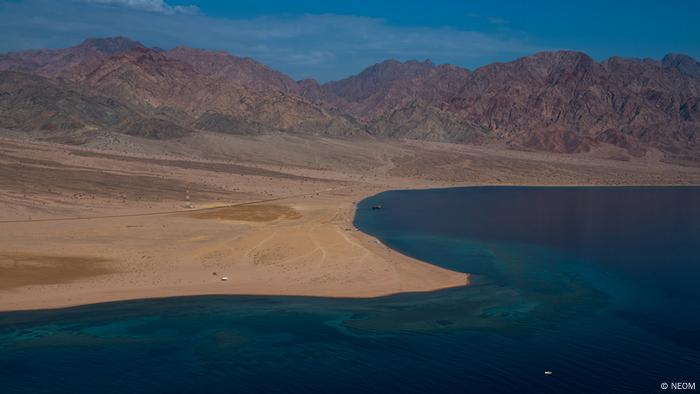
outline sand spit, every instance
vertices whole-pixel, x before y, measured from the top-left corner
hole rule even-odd
[[[611,159],[616,152],[599,151],[580,155],[541,154],[483,147],[430,143],[336,140],[316,137],[272,136],[246,137],[204,133],[174,141],[151,141],[120,135],[106,136],[109,146],[68,146],[26,140],[0,139],[0,311],[52,308],[128,299],[206,294],[295,295],[338,297],[371,297],[403,292],[418,292],[467,285],[469,276],[412,259],[392,250],[352,226],[356,202],[382,190],[492,184],[700,184],[700,169],[670,165],[652,152],[643,158],[626,161]]]
[[[117,300],[201,294],[297,295],[340,297],[370,297],[402,292],[426,291],[467,284],[467,275],[446,270],[403,256],[377,243],[370,237],[352,228],[352,202],[320,197],[312,202],[291,199],[286,205],[252,205],[167,215],[73,221],[46,221],[8,224],[0,242],[0,250],[15,250],[0,256],[0,310],[50,308]],[[34,242],[39,236],[43,240],[39,245]]]

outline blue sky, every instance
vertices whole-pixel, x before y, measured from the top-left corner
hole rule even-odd
[[[299,0],[291,1],[241,0],[229,1],[195,0],[0,0],[0,52],[47,47],[54,48],[75,45],[85,38],[122,35],[138,40],[149,46],[157,46],[167,49],[181,44],[201,48],[225,50],[240,56],[250,56],[297,79],[310,77],[323,81],[338,79],[358,72],[368,65],[390,58],[401,60],[430,59],[437,63],[451,63],[472,69],[494,61],[507,61],[542,50],[570,49],[584,51],[599,60],[614,56],[659,58],[669,52],[686,53],[696,58],[700,57],[700,2],[675,0],[663,1],[481,1],[366,1]]]

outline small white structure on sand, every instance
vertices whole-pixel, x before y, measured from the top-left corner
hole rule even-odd
[[[184,205],[184,207],[190,209],[194,208],[193,204],[190,201],[190,194],[188,188],[186,191],[186,195],[185,199],[186,201]]]
[[[222,276],[221,279],[223,281],[227,281],[228,279],[228,277],[226,276]]]

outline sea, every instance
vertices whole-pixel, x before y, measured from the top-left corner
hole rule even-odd
[[[355,226],[397,252],[449,269],[471,274],[469,286],[424,293],[412,293],[368,299],[240,296],[201,296],[117,302],[53,310],[0,313],[0,393],[657,393],[684,387],[691,392],[700,385],[700,187],[472,187],[444,189],[387,191],[358,202]]]

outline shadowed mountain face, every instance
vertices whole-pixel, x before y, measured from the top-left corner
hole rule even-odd
[[[33,131],[46,132],[51,139],[70,141],[64,133],[75,130],[88,131],[99,129],[112,130],[131,135],[154,138],[167,138],[184,136],[189,130],[167,119],[147,116],[113,98],[65,81],[48,79],[40,76],[10,71],[0,71],[0,124],[7,129],[28,132]]]
[[[469,143],[504,143],[516,148],[561,152],[580,152],[611,144],[638,156],[655,147],[674,159],[699,160],[698,133],[700,129],[700,63],[685,55],[669,54],[661,60],[612,58],[598,63],[583,53],[567,51],[540,53],[510,62],[487,65],[472,72],[455,66],[412,61],[404,63],[388,59],[346,79],[322,84],[312,80],[296,81],[251,59],[237,57],[226,53],[180,47],[167,51],[146,48],[139,43],[120,37],[88,40],[77,46],[65,49],[29,51],[0,55],[0,69],[42,76],[39,80],[3,72],[1,128],[25,130],[48,130],[40,119],[55,119],[61,130],[95,128],[160,138],[175,137],[199,130],[233,133],[292,132],[348,137],[375,136]],[[17,109],[17,94],[36,104],[31,111]],[[32,83],[51,88],[18,89]],[[174,132],[157,132],[165,124]]]

